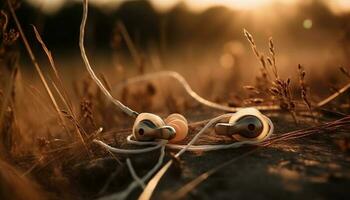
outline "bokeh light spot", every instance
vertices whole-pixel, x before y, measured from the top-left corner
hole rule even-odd
[[[227,53],[226,53],[222,55],[221,55],[220,59],[220,63],[223,68],[228,69],[232,68],[233,67],[235,62],[234,58],[231,54]]]
[[[305,19],[303,22],[303,27],[306,29],[311,29],[313,25],[313,21],[310,19]]]

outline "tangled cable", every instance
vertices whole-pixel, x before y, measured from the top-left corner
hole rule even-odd
[[[113,147],[100,140],[94,140],[93,142],[107,149],[112,152],[122,154],[140,154],[156,150],[161,149],[160,157],[156,165],[143,177],[139,178],[133,167],[130,158],[127,159],[128,168],[134,180],[125,190],[117,194],[112,198],[124,199],[138,185],[143,188],[145,187],[145,182],[159,169],[163,162],[165,148],[181,150],[174,156],[178,157],[186,151],[210,151],[231,148],[236,148],[246,144],[257,144],[265,140],[273,133],[274,127],[270,119],[263,115],[255,108],[233,108],[217,104],[204,99],[194,92],[182,76],[174,72],[166,72],[167,75],[173,77],[181,83],[189,95],[199,102],[209,107],[225,111],[236,112],[236,113],[223,114],[210,120],[186,145],[172,144],[175,142],[181,141],[185,139],[188,133],[188,123],[185,117],[176,113],[170,115],[164,119],[152,113],[139,113],[126,106],[118,100],[113,97],[98,78],[92,68],[86,54],[84,46],[84,36],[88,10],[88,0],[83,0],[83,15],[80,28],[79,46],[81,51],[81,55],[87,70],[92,78],[103,92],[105,96],[125,113],[128,115],[136,118],[133,127],[132,134],[127,137],[128,143],[140,146],[151,146],[139,149],[122,149]],[[230,144],[193,145],[203,133],[215,124],[215,132],[220,135],[225,135],[232,138],[237,142]],[[224,122],[219,121],[229,118],[229,120]],[[169,167],[171,162],[165,166]],[[259,109],[268,109],[262,107]],[[109,197],[105,197],[104,199],[109,199]],[[147,76],[140,79],[147,78]],[[163,167],[162,169],[168,169]]]
[[[221,115],[212,119],[191,139],[189,143],[185,145],[181,145],[168,143],[168,140],[148,141],[138,141],[133,139],[134,135],[132,134],[127,137],[127,143],[140,146],[151,145],[155,146],[138,149],[121,149],[110,146],[99,140],[94,139],[94,142],[102,146],[110,151],[115,153],[134,154],[140,154],[145,153],[161,148],[161,154],[157,164],[141,179],[137,176],[135,171],[132,166],[130,159],[127,159],[127,164],[130,172],[134,179],[134,180],[126,189],[121,192],[100,199],[123,199],[127,197],[137,186],[144,188],[145,186],[144,182],[147,180],[160,168],[164,158],[164,151],[165,147],[172,149],[176,149],[180,150],[176,155],[177,157],[187,151],[211,151],[232,148],[237,148],[243,145],[247,144],[251,144],[251,145],[260,143],[264,141],[270,137],[274,130],[273,124],[269,118],[265,118],[268,121],[269,127],[268,131],[265,135],[261,140],[245,140],[228,144],[197,145],[193,145],[199,138],[201,136],[212,126],[221,120],[225,119],[229,117],[232,119],[237,115],[241,114],[242,110],[237,113],[232,113]]]

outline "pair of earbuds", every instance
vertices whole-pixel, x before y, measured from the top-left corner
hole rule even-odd
[[[162,118],[154,114],[148,113],[140,113],[137,117],[133,126],[132,133],[134,137],[137,141],[150,141],[160,139],[169,140],[170,143],[178,142],[184,140],[188,134],[188,122],[185,117],[179,114],[171,114],[163,120]],[[232,115],[227,122],[220,122],[215,124],[215,133],[219,135],[223,135],[231,137],[237,141],[261,141],[268,137],[273,123],[264,115],[254,108],[246,108],[240,110]]]

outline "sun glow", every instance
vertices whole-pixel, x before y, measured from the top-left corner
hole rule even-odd
[[[280,4],[292,3],[297,1],[299,0],[149,0],[156,9],[161,11],[165,11],[170,9],[179,3],[183,3],[192,11],[196,12],[200,12],[214,6],[223,6],[231,9],[240,10],[252,10],[256,9],[273,4],[274,3],[282,3]]]
[[[34,6],[39,8],[45,12],[48,13],[53,13],[57,11],[63,6],[66,1],[67,0],[27,0],[28,2]]]
[[[348,12],[350,9],[350,0],[335,0],[331,1],[328,1],[329,4],[331,9],[335,12],[338,13],[344,12]]]
[[[255,9],[260,7],[263,6],[267,5],[273,1],[271,0],[222,0],[214,0],[216,1],[208,0],[188,0],[184,2],[186,3],[186,4],[191,10],[196,11],[202,11],[210,7],[215,6],[224,6],[232,9],[249,10]]]
[[[165,12],[177,5],[177,4],[182,3],[186,6],[192,11],[196,12],[200,12],[214,6],[223,6],[235,10],[257,10],[262,8],[268,6],[275,4],[291,5],[302,2],[310,2],[303,0],[148,0],[152,5],[155,9],[161,12]],[[66,3],[79,2],[82,0],[26,0],[31,4],[42,9],[44,11],[48,13],[53,13],[60,9]],[[133,0],[90,0],[91,5],[94,5],[107,10],[112,10],[122,3]],[[330,1],[323,1],[327,3],[334,12],[346,12],[350,10],[350,0],[334,0]]]

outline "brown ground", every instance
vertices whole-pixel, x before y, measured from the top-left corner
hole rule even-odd
[[[187,194],[185,199],[284,199],[349,199],[350,177],[350,155],[340,150],[335,141],[349,134],[347,130],[338,130],[333,133],[319,134],[275,144],[258,149],[252,154],[241,157],[211,176],[196,188]],[[201,174],[221,164],[237,157],[253,149],[251,146],[245,148],[224,150],[206,153],[185,153],[180,160],[162,179],[154,195],[154,199],[163,199],[183,186]],[[106,183],[107,179],[114,173],[116,175],[106,189],[107,194],[122,190],[131,181],[131,177],[127,170],[126,165],[118,163],[115,159],[111,158],[101,158],[82,164],[73,167],[75,172],[75,180],[79,186],[79,193],[89,199],[97,196]],[[146,155],[131,156],[133,163],[139,175],[145,174],[154,164],[157,158],[158,152],[154,152]],[[277,129],[275,134],[280,134],[296,129],[294,122],[288,116],[271,117]],[[131,195],[129,199],[136,199],[141,190],[139,189]],[[313,124],[310,119],[304,118],[305,126]],[[201,141],[210,140],[209,135]],[[171,157],[167,155],[167,160]]]

